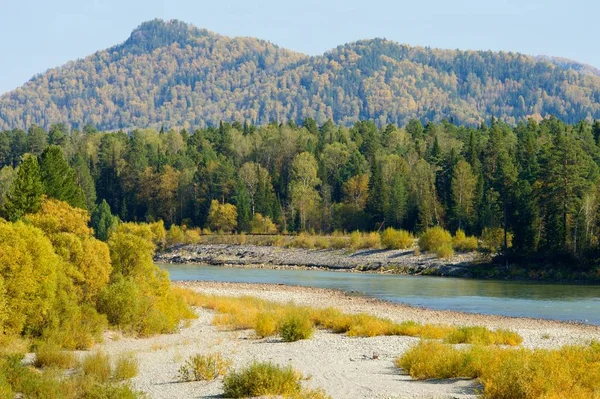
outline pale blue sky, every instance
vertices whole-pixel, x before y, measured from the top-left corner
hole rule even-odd
[[[268,40],[283,47],[313,55],[321,53],[336,46],[359,39],[382,37],[403,43],[441,48],[516,51],[534,55],[541,54],[566,57],[600,67],[600,25],[597,21],[600,14],[600,3],[596,0],[508,0],[498,1],[474,0],[415,0],[411,1],[371,0],[307,0],[291,2],[282,0],[195,0],[0,0],[0,93],[14,89],[36,74],[74,59],[83,57],[126,40],[132,30],[142,22],[153,18],[178,19],[228,36],[250,36]]]

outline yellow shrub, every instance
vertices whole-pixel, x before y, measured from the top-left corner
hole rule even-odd
[[[450,233],[439,226],[434,226],[436,227],[429,228],[422,234],[418,241],[419,247],[422,251],[432,252],[436,252],[441,247],[445,245],[452,246],[452,237]]]
[[[362,249],[376,249],[381,247],[381,237],[378,232],[364,233],[360,233],[358,230],[350,234],[350,246],[353,250]]]
[[[386,228],[382,234],[381,242],[383,247],[387,249],[406,249],[412,247],[414,243],[414,236],[410,232],[403,230],[396,230],[392,228]]]
[[[114,370],[113,374],[113,378],[118,381],[128,380],[137,376],[139,371],[139,365],[138,361],[133,354],[121,354],[117,359]]]
[[[185,232],[184,243],[187,244],[196,244],[200,243],[202,239],[201,234],[199,229],[186,229]]]
[[[58,346],[48,343],[42,343],[38,348],[36,352],[36,357],[34,365],[39,368],[44,367],[53,367],[65,369],[71,368],[76,364],[76,360],[72,352],[61,350]]]
[[[456,251],[461,252],[469,252],[476,251],[478,247],[478,242],[476,237],[472,236],[467,236],[463,230],[459,229],[456,233],[452,241],[453,247]]]
[[[443,244],[436,249],[436,256],[439,258],[443,259],[447,259],[451,258],[454,254],[454,250],[450,244]]]
[[[174,224],[169,228],[169,229],[166,234],[166,240],[167,246],[171,246],[184,243],[185,241],[185,234],[184,230],[180,227]]]
[[[301,389],[300,381],[302,376],[290,367],[292,366],[282,367],[269,362],[260,363],[255,361],[247,367],[243,369],[229,373],[225,378],[223,383],[224,397],[235,398],[269,396],[281,396],[288,397],[292,395],[300,393]]]
[[[288,245],[289,247],[311,249],[315,247],[315,237],[303,232],[301,232],[301,233],[294,237],[290,243]]]
[[[221,376],[225,375],[232,362],[226,359],[219,353],[216,353],[208,355],[196,355],[189,358],[179,370],[179,380],[184,382],[191,381],[208,381],[213,380]]]
[[[271,313],[265,312],[261,312],[257,314],[255,323],[253,327],[258,337],[262,338],[275,335],[277,332],[277,321]]]
[[[257,212],[253,217],[253,218],[250,224],[251,233],[256,234],[273,234],[277,233],[277,224],[273,223],[269,216],[264,216]]]
[[[96,352],[85,357],[82,362],[82,368],[85,375],[93,378],[99,382],[105,382],[109,380],[111,376],[111,369],[110,360],[107,354],[103,352]]]

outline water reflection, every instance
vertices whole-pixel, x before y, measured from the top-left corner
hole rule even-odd
[[[172,280],[198,280],[228,282],[267,283],[295,285],[338,289],[346,291],[357,291],[365,295],[394,302],[399,302],[436,309],[444,309],[480,313],[579,321],[600,325],[600,286],[587,286],[504,281],[487,281],[463,279],[416,276],[406,276],[298,270],[242,269],[192,265],[159,265],[169,272]]]

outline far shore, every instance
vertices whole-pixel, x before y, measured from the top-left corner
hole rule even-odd
[[[418,338],[399,336],[384,336],[369,338],[353,338],[319,329],[311,339],[286,344],[278,337],[258,339],[251,330],[236,331],[222,330],[212,325],[213,312],[197,308],[198,319],[183,327],[178,333],[145,338],[132,338],[109,332],[98,348],[116,356],[121,353],[134,353],[140,362],[140,374],[132,380],[134,387],[147,393],[149,398],[213,398],[222,395],[222,381],[179,383],[177,377],[178,369],[189,356],[199,353],[205,354],[218,352],[232,360],[234,368],[243,367],[253,360],[270,361],[283,365],[288,364],[309,378],[303,384],[312,388],[322,388],[333,398],[417,398],[421,399],[440,398],[476,399],[478,386],[475,380],[464,379],[415,381],[394,366],[394,359],[418,342]],[[251,296],[271,301],[318,307],[333,307],[347,313],[368,313],[399,322],[409,320],[424,323],[459,325],[480,325],[495,329],[502,328],[515,330],[523,337],[523,347],[554,349],[566,345],[587,344],[600,338],[600,327],[536,319],[471,314],[449,311],[439,311],[396,304],[374,299],[354,296],[336,290],[263,284],[201,282],[173,282],[175,286],[186,288],[202,293],[223,296]]]
[[[395,250],[373,249],[354,250],[342,249],[309,249],[243,244],[191,244],[174,246],[156,255],[155,261],[161,263],[186,264],[199,264],[225,266],[280,269],[289,268],[316,269],[353,272],[380,272],[400,274],[427,275],[462,277],[469,277],[473,267],[483,265],[477,253],[455,254],[451,259],[440,259],[431,253],[416,254],[414,250]]]
[[[155,261],[159,263],[180,264],[194,264],[231,267],[242,267],[266,269],[295,269],[369,273],[380,273],[485,279],[532,281],[555,283],[588,284],[600,284],[600,274],[570,271],[568,267],[539,261],[534,261],[530,264],[523,260],[516,264],[512,263],[508,265],[503,261],[497,261],[478,252],[456,253],[451,258],[441,259],[431,253],[421,253],[414,249],[397,250],[379,249],[319,249],[291,248],[283,246],[244,244],[202,243],[204,244],[181,244],[172,246],[156,254]]]

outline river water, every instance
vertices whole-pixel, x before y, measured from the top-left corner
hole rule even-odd
[[[553,284],[531,282],[497,281],[433,277],[304,270],[283,270],[240,268],[228,268],[215,266],[159,264],[161,268],[168,271],[172,281],[186,281],[193,280],[208,281],[281,284],[336,289],[389,301],[437,309],[476,313],[537,318],[579,322],[600,325],[600,286]]]

